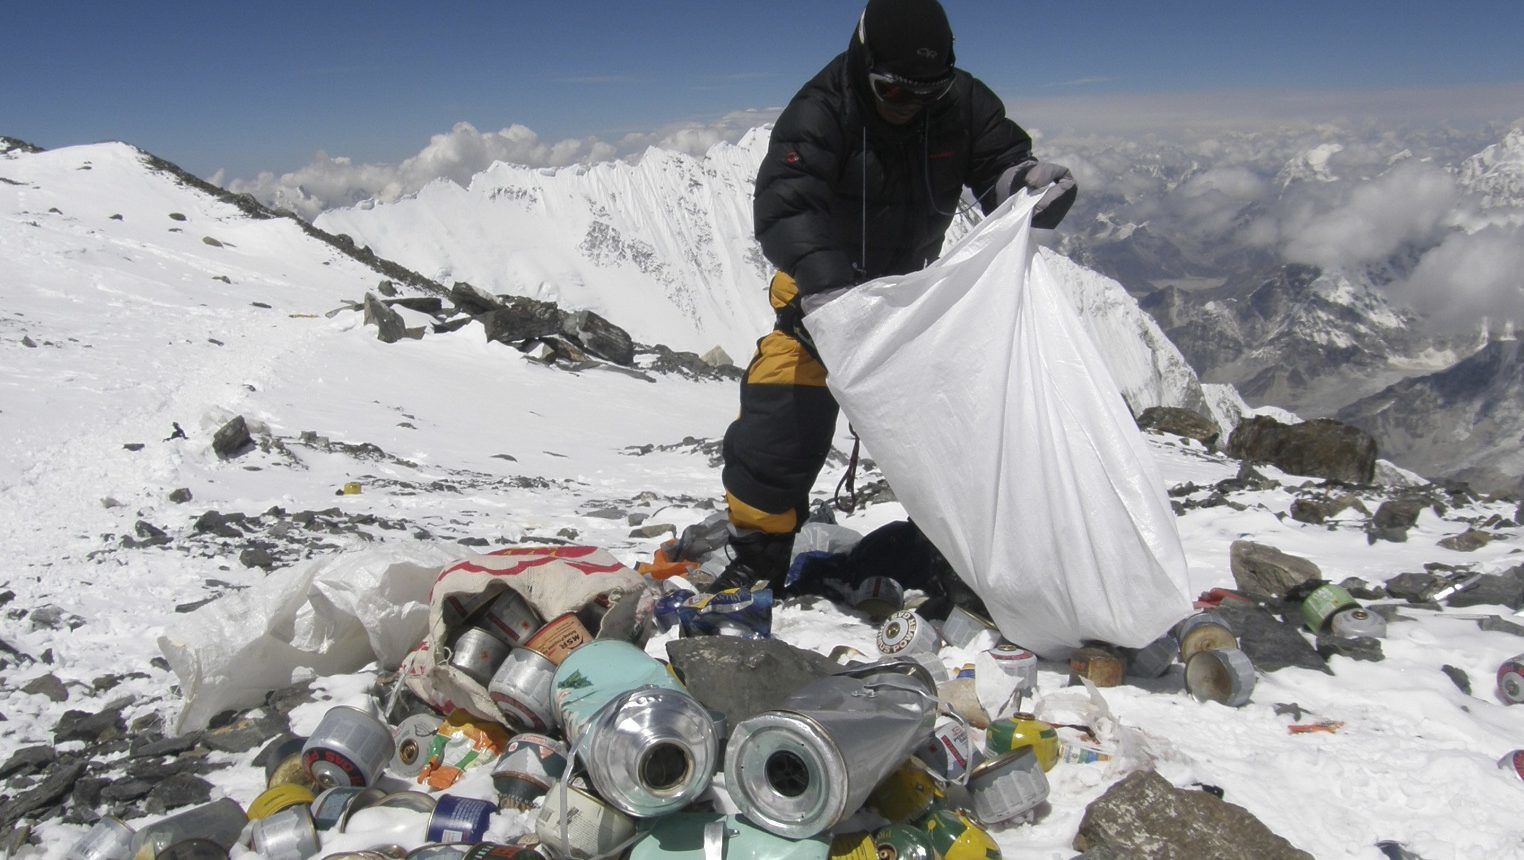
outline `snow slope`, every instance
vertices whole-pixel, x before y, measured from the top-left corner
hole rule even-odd
[[[181,606],[263,581],[266,574],[239,561],[250,542],[266,539],[281,564],[362,554],[446,555],[506,544],[574,540],[604,547],[629,564],[647,557],[661,538],[632,536],[626,511],[678,529],[710,513],[722,491],[710,452],[735,410],[734,385],[590,370],[573,374],[541,366],[469,329],[386,346],[351,311],[322,315],[374,286],[379,275],[281,221],[258,221],[152,170],[128,146],[104,145],[0,157],[0,494],[0,590],[13,592],[0,616],[0,638],[17,652],[0,681],[0,738],[9,749],[52,742],[52,727],[66,709],[91,710],[128,695],[127,719],[177,713],[176,678],[153,663],[157,635],[188,623]],[[1380,664],[1332,658],[1333,675],[1288,668],[1260,678],[1251,704],[1237,710],[1195,702],[1182,692],[1179,666],[1163,679],[1105,690],[1110,711],[1136,734],[1141,758],[1055,768],[1049,810],[1036,824],[996,830],[1005,858],[1066,857],[1086,805],[1146,757],[1174,784],[1211,783],[1299,847],[1320,858],[1379,858],[1375,841],[1394,838],[1426,858],[1524,856],[1523,783],[1494,767],[1497,757],[1524,742],[1524,709],[1501,706],[1491,688],[1496,664],[1524,648],[1524,638],[1479,630],[1473,616],[1508,611],[1483,606],[1466,612],[1410,609],[1391,628]],[[1227,547],[1244,537],[1313,559],[1332,580],[1356,575],[1375,582],[1437,562],[1497,573],[1519,564],[1524,547],[1511,504],[1468,501],[1424,512],[1405,543],[1367,543],[1362,516],[1351,510],[1317,526],[1285,516],[1304,481],[1266,470],[1279,486],[1229,494],[1228,504],[1202,504],[1239,464],[1193,445],[1159,437],[1151,443],[1161,472],[1190,507],[1178,518],[1195,589],[1232,585]],[[778,637],[823,652],[840,643],[868,649],[874,630],[861,616],[826,605],[786,604],[775,615]],[[360,704],[375,667],[319,681],[322,700],[297,709],[292,728],[308,732],[330,703]],[[235,412],[254,420],[269,448],[222,461],[211,451],[211,433]],[[250,753],[213,753],[233,766],[212,775],[217,790],[248,804],[263,782]],[[84,828],[52,819],[37,826],[42,842],[17,856],[59,858]],[[1059,711],[1078,707],[1061,666],[1045,664],[1039,678],[1042,708]],[[234,539],[198,532],[195,523],[207,510],[246,514],[253,523]],[[1338,733],[1289,734],[1279,703],[1297,703],[1311,720],[1342,720]],[[1485,522],[1498,539],[1473,553],[1444,549],[1436,541]],[[313,531],[285,512],[335,509],[355,530]],[[841,520],[863,532],[904,515],[885,502]],[[58,703],[20,688],[50,672],[66,684],[68,699]],[[166,533],[163,545],[130,546],[140,521]],[[1469,673],[1475,695],[1462,694],[1439,670],[1446,663]],[[504,815],[493,826],[500,837],[523,831],[523,818]],[[46,605],[79,619],[77,629],[43,620]],[[832,465],[816,490],[824,497],[839,473]],[[351,480],[363,486],[359,495],[334,495]],[[187,503],[169,501],[177,487],[192,491]],[[175,421],[189,438],[168,441]],[[1381,496],[1361,490],[1367,508]]]

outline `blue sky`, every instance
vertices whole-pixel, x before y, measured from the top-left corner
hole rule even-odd
[[[8,4],[0,34],[0,132],[50,147],[120,138],[207,175],[224,168],[231,178],[296,169],[320,150],[366,162],[398,162],[461,120],[487,131],[522,123],[547,141],[594,136],[608,141],[663,126],[711,122],[734,111],[782,106],[805,79],[845,46],[861,0],[539,2],[407,4],[390,2],[122,3],[51,1]],[[1168,0],[1152,3],[947,0],[962,66],[987,80],[1026,125],[1122,119],[1128,105],[1163,121],[1175,110],[1335,114],[1368,105],[1409,106],[1439,121],[1514,120],[1524,114],[1524,67],[1519,63],[1524,4],[1516,0],[1439,4],[1363,0],[1257,3]],[[1422,99],[1398,91],[1426,90]]]

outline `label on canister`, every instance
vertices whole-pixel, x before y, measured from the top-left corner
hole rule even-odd
[[[1314,632],[1321,632],[1330,618],[1337,612],[1345,608],[1359,605],[1346,590],[1337,585],[1328,583],[1312,591],[1301,603],[1301,615],[1308,628]]]
[[[461,860],[545,860],[544,856],[533,847],[519,844],[481,843],[468,848]]]
[[[930,836],[936,857],[940,860],[989,860],[1000,857],[999,846],[989,834],[965,814],[957,811],[944,809],[933,812],[923,825]]]
[[[1524,653],[1506,660],[1500,664],[1497,674],[1498,691],[1507,704],[1513,704],[1524,703]]]
[[[545,656],[553,664],[557,666],[573,651],[592,641],[593,637],[574,613],[566,613],[553,619],[527,640],[524,646]]]
[[[854,608],[867,614],[871,619],[880,620],[903,608],[904,589],[899,582],[887,576],[871,576],[866,578],[853,590],[851,604]]]
[[[907,656],[916,653],[935,653],[938,643],[938,637],[931,623],[913,611],[901,610],[891,614],[880,629],[876,639],[879,652],[891,656],[903,654]]]
[[[1051,724],[1037,719],[1031,714],[1018,713],[1012,716],[992,722],[985,734],[985,754],[992,758],[998,758],[1023,749],[1031,748],[1041,768],[1045,771],[1050,770],[1059,759],[1059,740],[1056,730]]]
[[[506,589],[485,606],[476,622],[480,627],[509,645],[516,646],[524,644],[541,626],[541,620],[525,599],[512,589]]]
[[[373,783],[394,753],[394,742],[391,730],[382,722],[364,711],[349,706],[337,706],[329,709],[303,747],[303,763],[316,782],[323,787],[344,786],[365,786]]]
[[[1030,691],[1035,689],[1037,681],[1038,659],[1034,653],[1008,641],[1002,640],[987,652],[998,668],[1017,681],[1017,688]]]
[[[558,783],[548,792],[535,821],[535,833],[554,856],[576,860],[582,860],[609,855],[636,834],[635,820],[610,805],[574,785],[566,785],[563,805],[562,784]]]
[[[972,752],[967,726],[961,720],[945,714],[938,718],[931,736],[915,750],[914,754],[935,773],[947,780],[959,780],[970,768]]]
[[[486,831],[491,814],[496,811],[495,805],[485,800],[448,795],[439,798],[428,823],[427,836],[428,841],[450,844],[479,842]]]

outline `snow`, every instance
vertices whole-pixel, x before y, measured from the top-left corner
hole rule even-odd
[[[337,508],[407,525],[323,537],[318,558],[385,549],[471,553],[461,538],[483,538],[493,546],[567,539],[604,547],[629,564],[648,558],[660,539],[631,537],[627,521],[589,515],[611,506],[680,528],[709,514],[721,496],[718,467],[684,437],[717,441],[737,408],[735,385],[660,377],[654,383],[607,371],[569,373],[537,365],[470,329],[386,346],[352,311],[324,312],[360,298],[381,277],[281,220],[256,221],[147,169],[129,146],[105,144],[0,159],[0,353],[0,548],[7,562],[0,589],[16,592],[0,619],[0,639],[38,660],[8,668],[0,695],[0,736],[9,750],[52,741],[52,727],[66,709],[93,710],[130,695],[127,720],[158,713],[171,724],[179,708],[173,676],[151,664],[158,635],[187,622],[177,606],[265,580],[264,572],[240,564],[235,547],[195,538],[193,523],[201,513]],[[1377,858],[1376,840],[1394,839],[1427,858],[1524,856],[1523,782],[1494,766],[1501,754],[1524,744],[1524,708],[1504,707],[1491,688],[1498,663],[1524,649],[1524,638],[1478,629],[1476,617],[1509,612],[1502,606],[1463,611],[1408,609],[1390,627],[1381,664],[1332,658],[1333,676],[1290,668],[1259,677],[1251,704],[1237,710],[1196,702],[1181,691],[1180,666],[1163,679],[1102,690],[1106,705],[1146,758],[1175,784],[1211,783],[1297,846],[1320,858]],[[1310,526],[1285,516],[1301,479],[1266,470],[1281,486],[1232,498],[1248,507],[1194,507],[1178,518],[1194,589],[1233,585],[1227,550],[1234,540],[1251,539],[1315,561],[1332,580],[1356,575],[1377,582],[1439,562],[1499,573],[1522,561],[1519,528],[1496,528],[1499,539],[1470,554],[1436,546],[1474,520],[1512,516],[1514,506],[1491,501],[1423,515],[1405,543],[1369,542],[1358,520]],[[1141,758],[1087,765],[1060,764],[1051,774],[1050,811],[1036,823],[994,831],[1006,858],[1066,857],[1085,807]],[[774,617],[779,638],[824,653],[840,643],[871,651],[874,631],[859,614],[833,607],[783,605]],[[1148,437],[1165,484],[1207,486],[1236,474],[1238,463],[1173,437]],[[210,450],[211,433],[234,413],[253,419],[286,444],[297,463],[275,448],[221,461]],[[377,667],[320,679],[320,700],[297,709],[293,729],[310,731],[330,704],[362,704]],[[249,803],[263,786],[251,753],[214,755],[235,765],[213,773],[216,792]],[[1038,708],[1069,711],[1087,705],[1058,664],[1042,665]],[[59,858],[84,830],[52,820],[38,825],[42,845],[17,856]],[[307,429],[342,442],[374,444],[388,456],[365,460],[299,442]],[[1290,734],[1278,703],[1297,703],[1310,720],[1343,721],[1337,733]],[[893,503],[870,506],[841,522],[864,533],[904,515]],[[24,611],[51,604],[84,621],[77,629],[34,626]],[[158,525],[175,540],[166,548],[122,546],[139,520]],[[57,704],[19,688],[50,671],[67,684],[70,698]],[[374,824],[406,847],[422,841],[415,823],[400,812]],[[492,832],[503,839],[525,831],[528,818],[497,815]],[[1447,664],[1467,672],[1476,695],[1466,696],[1439,670]],[[96,692],[92,680],[129,672],[114,688]],[[491,796],[479,771],[461,790]],[[832,466],[815,489],[827,497],[839,474]],[[185,505],[167,499],[180,486],[195,494]],[[350,480],[362,483],[359,495],[334,495]],[[673,446],[637,456],[632,445]],[[511,173],[529,187],[546,176]],[[324,852],[360,847],[334,839]],[[174,421],[190,438],[171,440]]]

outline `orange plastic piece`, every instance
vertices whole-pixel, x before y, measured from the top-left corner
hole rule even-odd
[[[1288,731],[1293,734],[1318,733],[1334,733],[1340,730],[1345,724],[1341,721],[1325,721],[1315,723],[1303,724],[1295,724],[1288,726]]]

